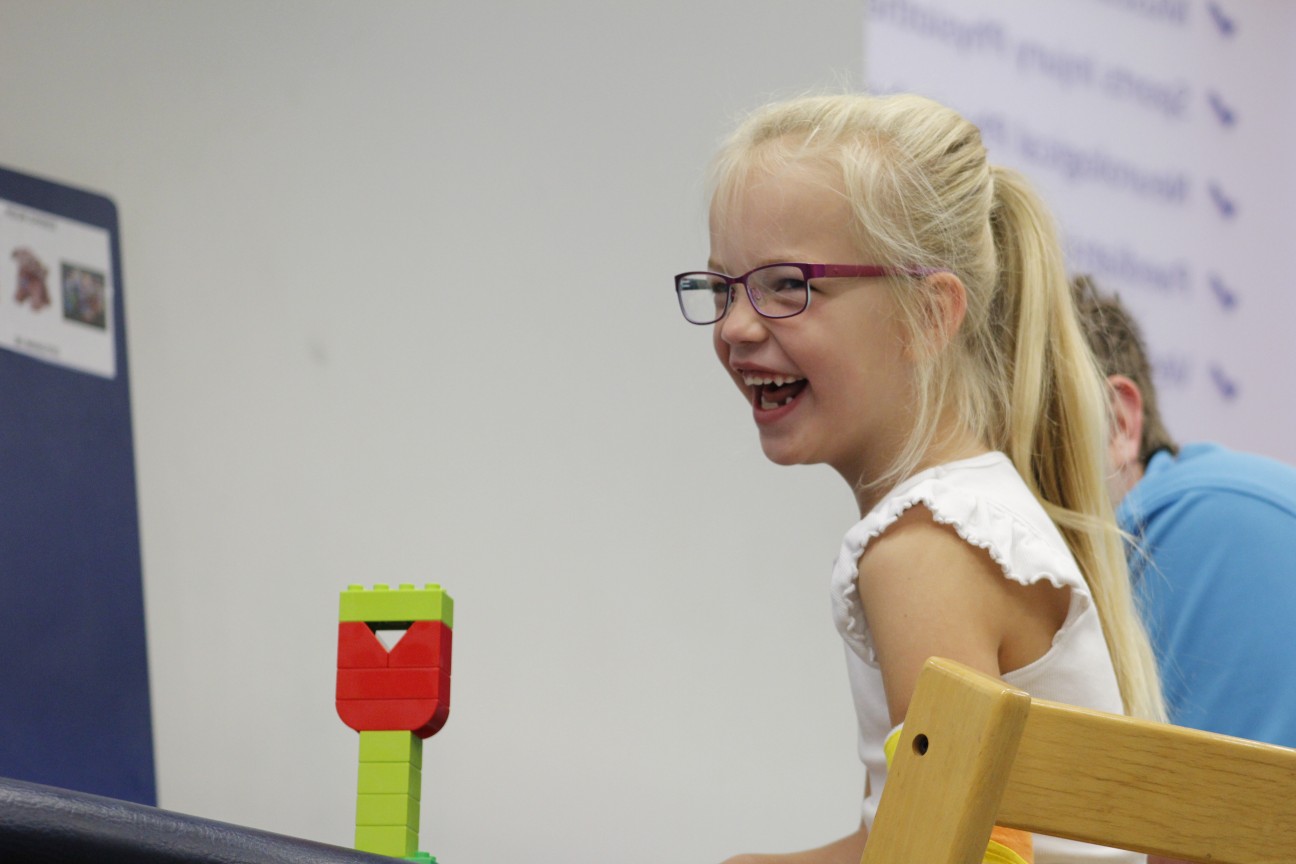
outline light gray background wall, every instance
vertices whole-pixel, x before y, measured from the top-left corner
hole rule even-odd
[[[852,829],[861,785],[838,641],[829,622],[825,580],[842,531],[855,515],[845,487],[824,469],[777,470],[762,460],[747,413],[711,356],[707,333],[679,320],[668,277],[705,260],[702,168],[733,116],[770,98],[812,87],[859,84],[862,6],[853,0],[683,2],[215,2],[0,0],[0,164],[111,194],[121,210],[160,797],[166,808],[349,845],[355,794],[356,737],[332,711],[336,593],[349,583],[441,581],[457,600],[454,707],[448,727],[426,744],[422,846],[445,862],[717,860],[739,849],[800,848]]]

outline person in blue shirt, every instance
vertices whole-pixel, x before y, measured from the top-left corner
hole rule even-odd
[[[1076,301],[1092,350],[1109,383],[1113,410],[1110,444],[1110,489],[1121,527],[1137,541],[1130,548],[1131,570],[1160,666],[1170,720],[1176,724],[1296,748],[1296,468],[1275,460],[1205,442],[1178,446],[1162,422],[1146,350],[1139,328],[1117,297],[1100,294],[1086,276],[1074,280]]]

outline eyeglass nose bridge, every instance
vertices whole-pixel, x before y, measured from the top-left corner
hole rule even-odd
[[[740,288],[746,296],[746,302],[752,304],[753,315],[759,319],[766,316],[761,314],[761,291],[753,289],[743,276],[730,276],[724,286],[727,290],[724,296],[724,307],[717,320],[722,321],[727,319],[737,302],[737,294]]]
[[[736,303],[737,293],[740,285],[751,306],[752,311],[757,319],[762,319],[766,317],[761,311],[761,307],[764,301],[764,295],[759,288],[753,288],[747,281],[746,277],[729,277],[727,284],[727,295],[725,305],[718,320],[722,320],[728,318]]]

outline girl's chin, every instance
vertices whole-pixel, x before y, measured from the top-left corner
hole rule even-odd
[[[777,465],[786,466],[807,464],[819,461],[810,459],[806,454],[786,441],[772,440],[773,436],[761,435],[761,442],[762,450],[767,459]]]

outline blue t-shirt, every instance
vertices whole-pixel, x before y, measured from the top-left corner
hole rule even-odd
[[[1142,540],[1143,550],[1130,556],[1137,591],[1159,661],[1171,719],[1177,724],[1296,748],[1296,468],[1256,455],[1235,452],[1210,443],[1184,446],[1177,458],[1164,451],[1153,456],[1145,475],[1120,505],[1117,514],[1123,528]]]

